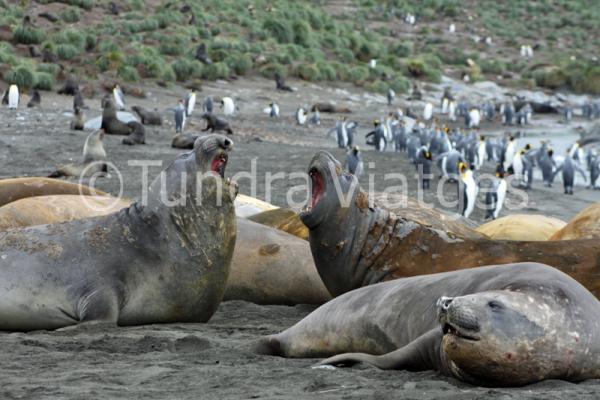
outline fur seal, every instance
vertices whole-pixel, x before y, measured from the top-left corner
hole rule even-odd
[[[123,135],[128,135],[132,132],[132,128],[125,123],[121,121],[117,118],[117,111],[112,100],[107,95],[102,101],[103,110],[102,117],[101,127],[105,132],[106,134]]]
[[[196,140],[201,135],[177,133],[173,138],[171,143],[171,147],[175,148],[184,149],[192,149],[194,144]]]
[[[327,113],[352,113],[352,111],[348,108],[343,108],[337,107],[330,103],[325,103],[319,102],[321,103],[316,103],[311,107],[311,111],[314,112],[318,112],[316,111]]]
[[[548,240],[559,240],[586,239],[600,239],[600,203],[595,203],[586,208],[579,213],[561,229],[554,233]]]
[[[82,109],[87,108],[85,105],[84,99],[82,94],[79,90],[77,87],[77,89],[73,99],[73,109],[78,108]]]
[[[228,134],[233,134],[233,131],[230,126],[228,122],[224,120],[219,118],[213,114],[207,113],[203,113],[201,118],[206,120],[207,124],[206,128],[201,131],[208,131],[213,132],[220,131],[224,131]]]
[[[600,302],[580,284],[565,274],[546,265],[534,263],[520,263],[406,278],[357,289],[327,303],[284,332],[261,339],[254,349],[259,353],[293,357],[317,357],[347,352],[322,361],[318,365],[351,365],[358,362],[366,362],[382,369],[399,369],[413,371],[436,370],[447,376],[479,386],[520,386],[548,379],[561,379],[576,382],[592,378],[600,378]]]
[[[82,185],[44,177],[25,177],[23,178],[18,178],[4,179],[0,180],[0,207],[23,198],[51,195],[75,195],[98,196],[109,196],[105,192]]]
[[[74,110],[73,118],[70,124],[70,129],[73,130],[84,130],[85,122],[85,116],[83,112],[80,107],[75,107]]]
[[[148,204],[135,203],[129,207],[111,215],[57,224],[10,230],[0,233],[0,249],[3,256],[0,262],[0,280],[11,284],[0,287],[0,313],[6,317],[0,320],[0,329],[10,331],[54,329],[86,322],[99,322],[121,325],[179,322],[205,322],[212,316],[221,301],[228,276],[235,242],[236,222],[233,203],[237,189],[223,178],[232,141],[219,135],[209,135],[198,140],[193,151],[181,155],[154,180],[149,189]],[[201,185],[197,185],[201,173]]]
[[[106,196],[86,196],[72,194],[68,195],[54,195],[31,197],[18,200],[0,207],[0,230],[63,222],[111,214],[129,206],[132,201]]]
[[[543,241],[547,240],[555,233],[564,227],[566,223],[559,219],[542,215],[518,214],[513,214],[489,222],[481,225],[476,230],[494,240],[511,240],[522,241],[526,240],[533,241]]]
[[[30,108],[35,107],[39,107],[41,103],[41,96],[38,90],[36,89],[35,88],[32,92],[31,97],[28,103],[27,102],[27,107]]]
[[[131,121],[126,124],[132,129],[131,134],[127,137],[122,140],[122,144],[129,145],[141,144],[145,144],[145,130],[144,126],[140,123],[136,121]]]
[[[415,221],[409,209],[399,210],[397,214],[384,209],[371,202],[368,195],[359,188],[356,177],[343,173],[341,164],[327,152],[321,150],[313,158],[308,169],[310,178],[311,196],[307,209],[299,215],[310,231],[309,240],[316,267],[327,288],[335,296],[356,288],[386,280],[409,276],[442,272],[487,265],[527,261],[534,261],[549,264],[572,276],[596,295],[600,295],[600,241],[588,239],[555,242],[515,241],[498,241],[481,238],[469,238],[456,235],[449,229],[441,229]]]
[[[197,48],[196,50],[195,59],[203,63],[204,64],[209,65],[213,63],[208,54],[206,45],[205,43],[201,43]]]
[[[62,86],[57,92],[58,94],[65,95],[75,96],[79,91],[79,87],[77,82],[71,78],[67,78],[64,82]]]
[[[132,111],[137,114],[141,121],[142,125],[162,125],[162,118],[157,111],[153,111],[147,110],[140,106],[132,106]]]
[[[274,78],[276,85],[276,89],[282,91],[286,91],[291,92],[293,91],[291,87],[287,85],[286,85],[284,77],[278,72],[275,72],[274,77]]]
[[[90,176],[99,173],[104,174],[108,172],[108,164],[101,162],[106,160],[107,155],[102,142],[104,137],[104,131],[100,129],[89,134],[84,144],[83,151],[83,158],[78,162],[65,165],[53,172],[47,177],[52,178],[56,178],[66,176],[74,176],[78,177],[85,173],[85,176]]]

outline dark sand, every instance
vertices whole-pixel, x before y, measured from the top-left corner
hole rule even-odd
[[[312,307],[259,306],[243,302],[226,302],[208,324],[174,324],[111,329],[107,331],[79,330],[60,332],[0,333],[0,357],[3,361],[3,372],[0,376],[0,398],[191,398],[214,399],[262,398],[285,399],[312,398],[503,399],[534,399],[597,398],[600,380],[578,384],[550,381],[518,389],[492,389],[472,387],[432,372],[381,371],[365,366],[331,371],[309,369],[316,360],[292,360],[252,355],[247,349],[248,343],[260,336],[285,329],[309,313]],[[235,97],[242,111],[231,119],[234,130],[235,149],[230,158],[227,176],[250,170],[251,160],[257,159],[257,196],[265,199],[265,172],[303,172],[316,149],[327,148],[343,162],[344,152],[334,148],[334,141],[325,139],[325,132],[333,126],[336,116],[323,114],[323,125],[316,129],[296,126],[292,115],[297,106],[328,98],[356,110],[361,108],[356,89],[333,90],[296,82],[301,91],[291,94],[275,93],[269,80],[248,80],[233,84],[219,83],[206,87],[199,97],[227,93]],[[43,92],[42,110],[0,110],[0,178],[47,175],[55,168],[80,156],[86,132],[73,132],[68,129],[70,118],[62,113],[70,110],[72,99]],[[147,145],[131,147],[120,145],[122,137],[106,136],[105,145],[109,158],[123,175],[125,197],[134,198],[140,195],[142,179],[139,167],[128,166],[127,159],[171,160],[181,151],[169,148],[172,131],[172,114],[166,113],[167,126],[159,129],[147,127]],[[567,220],[592,202],[600,200],[600,193],[576,187],[575,196],[564,196],[559,180],[553,189],[543,188],[540,182],[535,182],[526,207],[520,212],[545,214]],[[405,157],[389,152],[384,154],[367,151],[364,156],[366,162],[375,162],[374,189],[380,191],[398,181],[384,182],[382,174],[387,171],[408,174],[408,195],[416,196],[414,170]],[[368,100],[368,105],[351,116],[361,122],[358,144],[362,146],[373,116],[388,112],[381,96]],[[138,104],[163,110],[176,103],[175,91],[152,88],[152,96],[143,100],[128,98],[128,106]],[[286,190],[304,180],[276,180],[271,189],[271,203],[286,205]],[[273,121],[260,111],[273,98],[281,104],[283,118]],[[114,170],[110,178],[98,179],[97,186],[117,196],[120,186]],[[86,112],[88,118],[99,115],[99,96],[86,102],[93,108]],[[456,187],[448,183],[444,191],[448,201],[456,198]],[[249,179],[239,179],[240,193],[251,194]],[[189,130],[199,130],[203,125],[198,121],[198,108]],[[477,209],[471,219],[481,223],[483,211]],[[425,193],[425,199],[437,205],[434,193]],[[305,194],[297,193],[293,200],[301,204]],[[161,169],[154,167],[149,170],[151,180]],[[369,177],[367,173],[360,181],[368,189]],[[483,171],[492,171],[494,166],[488,163]],[[535,133],[535,125],[528,130]]]

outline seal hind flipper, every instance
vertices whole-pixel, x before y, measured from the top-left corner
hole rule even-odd
[[[252,347],[252,350],[255,354],[262,355],[278,356],[285,357],[286,353],[284,352],[282,344],[280,340],[274,335],[259,339]]]
[[[398,370],[417,371],[433,370],[446,371],[445,363],[442,359],[440,349],[443,333],[441,329],[435,328],[425,333],[405,346],[393,351],[379,356],[363,353],[346,353],[337,355],[326,359],[316,364],[315,366],[333,365],[334,366],[351,366],[360,362],[370,364],[384,370],[394,369]]]

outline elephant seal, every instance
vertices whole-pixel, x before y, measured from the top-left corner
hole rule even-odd
[[[205,322],[211,317],[221,301],[228,276],[235,242],[236,223],[233,202],[237,189],[223,178],[232,141],[220,135],[211,135],[199,139],[191,152],[180,155],[149,187],[147,203],[137,202],[119,212],[105,216],[56,224],[10,230],[0,233],[0,282],[4,282],[0,289],[0,330],[21,331],[58,328],[85,322],[100,322],[122,325],[179,322]]]
[[[126,145],[145,144],[145,130],[144,126],[140,123],[136,121],[130,121],[126,124],[133,130],[127,137],[122,140],[122,144]]]
[[[238,217],[237,222],[237,237],[231,265],[231,270],[223,300],[243,300],[259,304],[323,304],[332,298],[318,274],[307,242],[284,232]],[[35,197],[18,200],[0,208],[0,230],[63,222],[111,214],[130,206],[131,200],[100,196],[57,195]],[[241,204],[236,197],[235,203],[236,211],[254,198],[238,195],[243,197]]]
[[[177,133],[173,138],[171,143],[171,147],[175,148],[184,149],[191,149],[196,140],[201,135]]]
[[[117,110],[113,102],[109,96],[106,96],[102,101],[103,112],[102,114],[101,129],[104,129],[105,133],[113,135],[128,135],[132,132],[132,128],[125,123],[118,119],[117,114]]]
[[[388,211],[371,202],[368,195],[360,189],[356,177],[343,172],[341,164],[327,152],[321,150],[313,158],[308,169],[310,178],[311,196],[307,209],[299,215],[309,230],[309,240],[316,267],[330,293],[335,296],[359,287],[387,280],[416,275],[436,273],[488,265],[530,261],[540,262],[556,267],[576,279],[595,295],[600,295],[600,241],[588,239],[554,242],[518,241],[501,241],[463,237],[449,231],[422,224],[412,219],[410,212],[396,214]]]
[[[526,240],[535,241],[545,241],[567,224],[563,221],[556,218],[541,215],[519,214],[513,214],[486,223],[479,226],[476,231],[484,234],[491,239],[496,240],[509,240],[522,241]]]
[[[292,210],[283,208],[276,208],[276,209],[265,211],[248,217],[249,220],[280,230],[295,236],[304,240],[308,240],[309,233],[307,228],[301,221],[296,212]]]
[[[140,106],[132,106],[132,111],[137,114],[141,121],[142,125],[162,125],[162,118],[157,111],[153,111],[147,110]]]
[[[565,226],[552,235],[552,237],[548,240],[559,240],[586,239],[600,239],[600,203],[596,203],[589,206],[579,213]]]
[[[254,348],[257,353],[293,357],[318,357],[347,352],[322,361],[319,365],[351,365],[357,362],[366,362],[383,369],[402,369],[412,371],[434,370],[468,383],[483,386],[519,386],[547,379],[562,379],[576,382],[592,378],[600,378],[600,302],[580,284],[560,271],[546,265],[534,263],[499,265],[400,279],[354,290],[327,303],[284,332],[260,339]]]
[[[248,218],[254,215],[267,211],[277,209],[279,208],[269,203],[253,197],[240,194],[236,198],[236,215],[239,217]]]
[[[55,195],[31,197],[18,200],[0,207],[0,230],[56,223],[110,214],[130,206],[131,201],[107,196],[84,196],[70,194],[72,195]]]
[[[67,194],[75,195],[98,196],[108,196],[108,194],[100,190],[91,188],[83,185],[72,183],[50,178],[40,177],[27,177],[23,178],[13,178],[0,180],[0,207],[12,202],[25,198],[39,196]]]
[[[78,177],[83,175],[88,176],[99,173],[104,174],[108,172],[108,165],[104,162],[106,159],[106,152],[103,146],[104,131],[101,129],[90,133],[86,139],[83,150],[83,154],[82,158],[79,162],[66,165],[59,168],[50,174],[48,177],[55,178],[66,176],[74,176]]]
[[[224,300],[243,300],[259,304],[281,304],[285,305],[306,304],[322,304],[330,300],[331,296],[327,290],[318,274],[310,253],[309,245],[306,241],[278,230],[238,217],[237,226],[237,240],[232,263],[231,272],[224,298]]]

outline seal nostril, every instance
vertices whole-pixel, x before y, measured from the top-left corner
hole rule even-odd
[[[442,310],[447,310],[449,306],[453,300],[453,298],[443,296],[438,299],[437,304]]]

